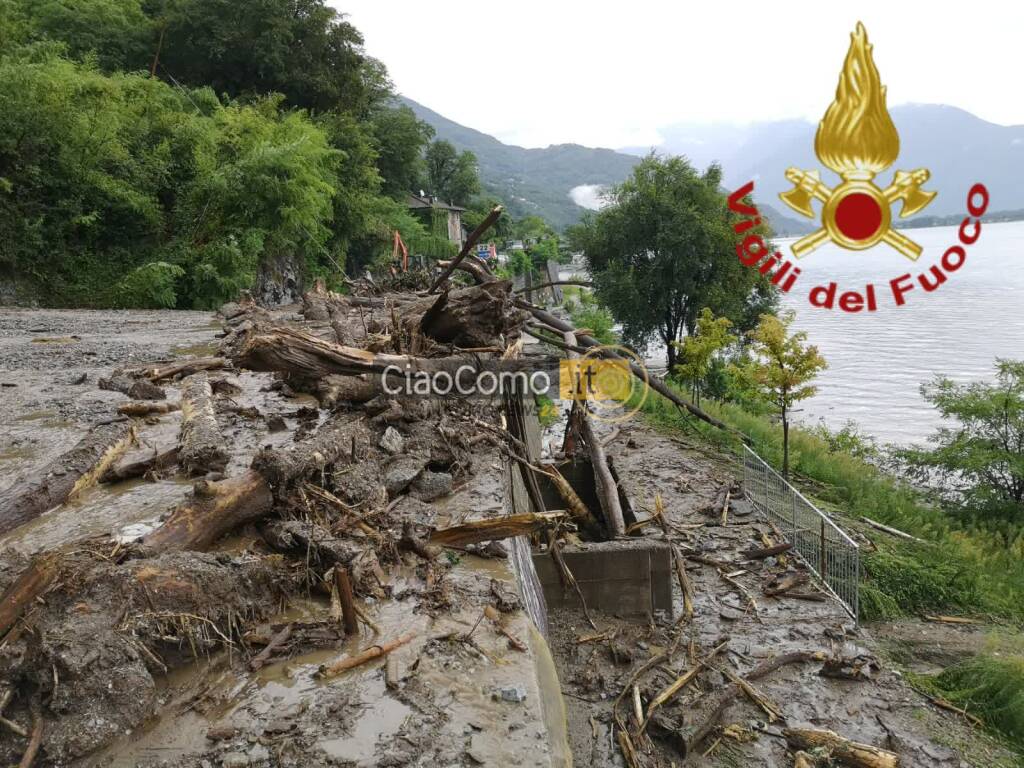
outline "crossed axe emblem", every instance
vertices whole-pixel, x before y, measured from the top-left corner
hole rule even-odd
[[[792,190],[780,194],[780,198],[793,210],[809,218],[816,218],[810,201],[815,198],[823,203],[821,228],[793,243],[792,250],[796,258],[802,258],[829,240],[845,248],[856,250],[865,249],[884,241],[912,261],[916,260],[922,252],[921,246],[892,227],[891,204],[899,200],[903,203],[899,216],[905,218],[925,208],[938,193],[921,190],[930,177],[929,170],[896,171],[893,183],[883,190],[871,181],[874,175],[869,171],[855,171],[843,174],[843,182],[833,190],[822,182],[817,170],[805,171],[790,167],[784,176],[795,185]]]

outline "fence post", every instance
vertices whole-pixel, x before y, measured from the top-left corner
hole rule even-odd
[[[826,563],[827,565],[826,548],[826,528],[824,516],[822,517],[820,521],[820,576],[822,580],[827,582]]]

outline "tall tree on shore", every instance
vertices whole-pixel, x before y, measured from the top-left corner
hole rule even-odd
[[[430,144],[426,151],[427,182],[430,193],[443,200],[454,205],[465,206],[469,204],[471,199],[480,189],[476,156],[470,151],[458,152],[452,144],[446,140],[438,140]]]
[[[790,328],[795,315],[791,310],[780,317],[768,314],[762,316],[757,326],[747,334],[751,342],[752,356],[738,369],[738,373],[767,401],[777,409],[780,415],[783,429],[783,477],[789,476],[789,420],[794,404],[815,394],[818,389],[809,383],[828,365],[815,346],[806,344],[807,335],[804,331],[792,332]]]
[[[623,339],[629,344],[641,349],[657,336],[664,346],[670,370],[678,362],[675,344],[685,332],[694,332],[699,311],[707,306],[715,315],[728,318],[742,331],[751,328],[759,314],[772,310],[777,296],[767,279],[757,271],[743,266],[736,257],[737,237],[732,229],[735,216],[728,208],[726,196],[720,191],[721,169],[713,164],[701,175],[683,157],[661,157],[651,154],[637,165],[631,177],[608,192],[609,205],[570,231],[570,240],[585,256],[597,296],[623,325]]]
[[[923,397],[933,405],[950,424],[939,429],[931,439],[935,446],[931,449],[916,448],[903,451],[901,457],[908,461],[917,481],[937,487],[948,497],[968,510],[1020,521],[1024,513],[1024,361],[997,360],[995,381],[959,384],[946,377],[938,377],[921,388]]]

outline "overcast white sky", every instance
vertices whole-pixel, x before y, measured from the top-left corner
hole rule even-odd
[[[518,145],[539,146],[570,141],[592,146],[657,145],[659,126],[680,122],[743,122],[798,117],[819,121],[832,98],[851,32],[859,19],[865,22],[890,106],[910,102],[951,104],[998,124],[1024,124],[1022,41],[1024,34],[1024,3],[1016,0],[938,3],[863,0],[853,3],[716,0],[631,0],[627,2],[552,0],[390,2],[386,0],[328,0],[365,34],[367,51],[385,63],[398,90],[451,119]]]

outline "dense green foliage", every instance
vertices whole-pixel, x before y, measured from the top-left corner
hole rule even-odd
[[[407,108],[394,104],[384,68],[363,52],[360,33],[320,0],[262,0],[244,5],[224,0],[0,0],[0,283],[20,297],[53,305],[211,307],[253,286],[261,272],[279,279],[282,269],[305,280],[318,275],[339,282],[343,268],[353,271],[388,258],[396,229],[414,252],[432,257],[451,256],[451,244],[407,211],[406,194],[420,185],[425,169],[423,154],[433,132]]]
[[[598,297],[623,325],[623,337],[633,348],[642,349],[656,336],[666,348],[669,370],[676,364],[676,347],[684,330],[693,333],[699,312],[707,306],[717,315],[729,318],[742,332],[754,326],[762,313],[770,311],[776,300],[775,290],[763,275],[742,265],[735,256],[734,217],[721,190],[721,169],[712,165],[704,174],[699,173],[683,158],[649,156],[637,166],[630,178],[607,193],[611,204],[569,232],[574,246],[584,254]]]
[[[920,482],[932,485],[966,515],[978,514],[1019,520],[1024,518],[1024,362],[997,360],[995,381],[958,384],[942,376],[922,388],[922,393],[948,421],[932,438],[935,448],[906,450],[901,454]]]
[[[1020,747],[1024,748],[1024,657],[1016,655],[1000,658],[996,656],[983,654],[949,668],[925,683],[925,688],[953,703],[982,718],[985,723],[1006,736]]]
[[[469,151],[458,152],[450,142],[438,139],[428,146],[425,153],[426,178],[425,182],[429,193],[450,204],[465,207],[480,190],[475,156]]]

